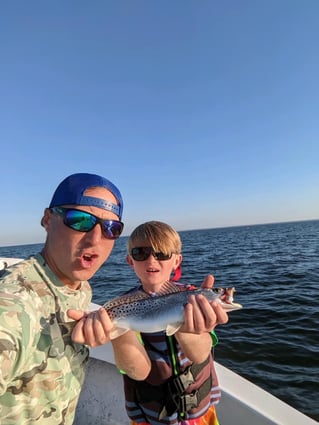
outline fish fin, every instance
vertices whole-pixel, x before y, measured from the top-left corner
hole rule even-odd
[[[125,304],[129,304],[128,303],[146,299],[150,298],[149,297],[149,295],[143,291],[138,290],[138,291],[131,293],[121,295],[106,302],[103,306],[106,310]]]
[[[136,291],[121,295],[106,302],[103,306],[107,311],[112,309],[113,307],[117,307],[121,305],[146,300],[144,299],[149,299],[152,294],[148,294],[142,290],[138,290]],[[156,293],[157,296],[161,296],[164,295],[177,293],[182,292],[188,290],[188,287],[176,284],[170,281],[166,281],[162,286],[159,292]]]
[[[182,325],[182,323],[174,323],[176,324],[171,324],[167,325],[166,330],[166,335],[169,336],[173,335],[179,330]]]
[[[115,326],[114,326],[110,332],[110,340],[116,339],[117,338],[123,335],[130,330],[127,328],[122,328]]]
[[[176,284],[170,281],[166,281],[161,287],[160,291],[157,292],[157,295],[163,295],[177,293],[187,290],[188,289],[184,286]]]

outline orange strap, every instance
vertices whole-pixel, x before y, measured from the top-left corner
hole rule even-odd
[[[215,406],[211,406],[207,412],[204,415],[199,418],[194,419],[186,420],[182,422],[179,422],[179,424],[190,425],[219,425],[219,422],[217,418]],[[131,425],[150,425],[149,423],[143,422],[137,422],[131,421]]]

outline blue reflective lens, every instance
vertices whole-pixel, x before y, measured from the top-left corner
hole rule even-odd
[[[92,230],[97,224],[101,225],[102,232],[105,238],[110,239],[117,239],[121,234],[125,225],[121,221],[113,220],[104,220],[88,212],[75,209],[71,209],[60,207],[54,207],[50,210],[63,218],[63,223],[68,227],[74,230],[81,232],[88,232]]]

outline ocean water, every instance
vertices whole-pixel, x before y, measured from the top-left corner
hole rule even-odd
[[[236,287],[235,300],[243,304],[244,308],[229,314],[229,322],[217,328],[219,343],[215,351],[216,360],[319,422],[319,405],[317,400],[319,386],[319,220],[297,222],[186,231],[180,232],[183,244],[183,274],[181,280],[200,285],[207,274],[214,274],[216,286],[232,286]],[[94,295],[93,302],[102,303],[136,284],[135,275],[125,261],[127,237],[120,237],[109,259],[91,281]],[[40,250],[41,244],[20,246],[0,247],[0,256],[26,257]]]

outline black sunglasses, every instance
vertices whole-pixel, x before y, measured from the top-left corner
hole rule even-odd
[[[101,225],[102,232],[105,238],[110,239],[117,239],[121,234],[125,225],[121,221],[111,220],[104,220],[88,212],[76,209],[72,209],[60,207],[54,207],[49,210],[63,218],[63,223],[68,227],[74,230],[81,232],[88,232],[92,230],[97,224]]]
[[[150,255],[153,255],[156,260],[161,261],[165,261],[171,259],[172,255],[172,253],[168,254],[166,254],[162,252],[155,252],[152,247],[136,247],[131,249],[131,254],[132,258],[136,261],[144,261],[150,257]]]

